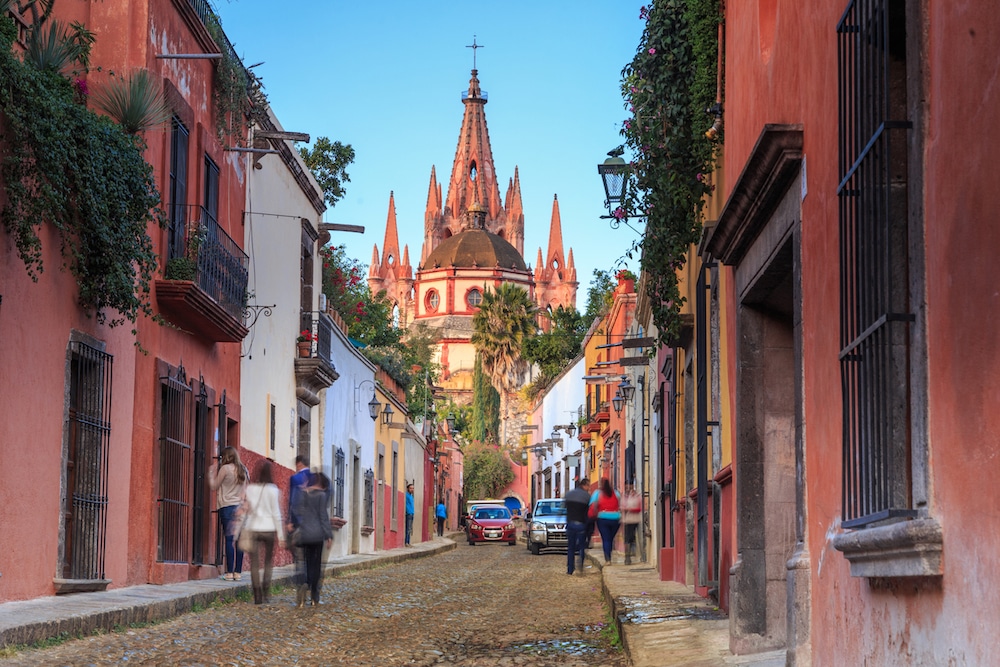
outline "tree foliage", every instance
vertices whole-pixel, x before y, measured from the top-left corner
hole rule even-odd
[[[713,188],[709,177],[714,161],[714,144],[704,135],[714,117],[708,113],[716,98],[717,54],[717,30],[721,17],[719,0],[653,0],[639,15],[647,22],[634,59],[623,69],[622,92],[632,117],[625,121],[622,133],[634,156],[631,166],[635,185],[627,191],[620,215],[647,217],[645,235],[628,254],[641,252],[641,267],[646,276],[646,290],[652,305],[652,315],[662,343],[675,338],[680,332],[680,309],[684,301],[679,290],[677,272],[683,267],[689,247],[700,238],[703,199]]]
[[[524,357],[528,361],[539,366],[540,374],[532,384],[528,394],[529,399],[534,397],[540,391],[549,386],[568,364],[580,354],[582,341],[588,328],[588,321],[574,308],[564,308],[560,305],[550,316],[552,326],[549,332],[544,332],[527,339],[524,344]]]
[[[501,394],[508,394],[519,387],[528,365],[522,354],[525,341],[537,331],[534,318],[535,308],[525,289],[511,283],[503,283],[495,290],[485,289],[479,309],[473,317],[473,332],[471,340],[482,360],[484,372],[488,375],[494,386]]]
[[[463,461],[464,487],[463,491],[465,498],[491,498],[499,496],[514,480],[514,474],[509,461],[501,450],[494,445],[475,442],[465,448]]]
[[[326,295],[328,306],[340,315],[348,326],[348,336],[367,347],[391,347],[399,344],[404,332],[392,324],[392,304],[383,292],[373,295],[365,279],[367,267],[357,260],[347,256],[345,246],[324,246],[320,251],[322,266],[322,292]]]
[[[353,162],[355,155],[354,149],[348,144],[343,144],[339,141],[331,142],[328,137],[319,137],[315,142],[312,148],[300,147],[299,152],[323,191],[326,203],[332,207],[345,195],[344,184],[351,181],[346,169]]]
[[[44,70],[22,61],[12,53],[14,31],[11,19],[3,15],[0,19],[0,110],[5,148],[1,169],[6,201],[0,219],[33,280],[43,271],[42,244],[38,231],[42,225],[52,225],[60,239],[63,262],[77,280],[78,302],[85,312],[112,326],[137,320],[139,314],[154,315],[149,301],[150,283],[159,263],[147,230],[150,223],[164,224],[152,168],[143,157],[145,146],[140,138],[127,134],[108,117],[98,116],[86,108],[86,86],[82,78],[72,82],[59,73],[66,66],[44,57]],[[90,44],[80,49],[81,30],[59,31],[54,22],[44,40],[47,45],[50,33],[71,44],[69,52],[82,67]],[[44,24],[35,23],[30,30],[36,36]],[[118,313],[108,318],[108,311]]]
[[[614,283],[610,272],[599,269],[595,269],[592,280],[588,289],[587,303],[584,318],[588,327],[597,319],[601,317],[609,311],[613,301]]]
[[[489,377],[484,371],[481,357],[477,353],[474,365],[473,382],[473,401],[469,437],[474,441],[489,443],[495,443],[499,442],[500,395],[490,381]]]

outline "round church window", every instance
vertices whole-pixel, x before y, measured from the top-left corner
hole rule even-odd
[[[426,296],[425,301],[426,307],[429,312],[434,312],[438,309],[440,302],[440,298],[438,292],[435,290],[429,290]]]
[[[466,297],[466,301],[469,307],[474,308],[478,308],[482,301],[482,295],[479,290],[474,288],[467,293]]]

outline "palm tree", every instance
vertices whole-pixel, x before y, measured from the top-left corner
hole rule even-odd
[[[474,332],[471,340],[482,360],[483,368],[500,395],[504,420],[508,415],[509,394],[521,386],[528,364],[521,354],[525,341],[536,332],[535,315],[535,306],[524,289],[512,283],[503,283],[494,292],[487,288],[484,292],[480,307],[473,319]]]

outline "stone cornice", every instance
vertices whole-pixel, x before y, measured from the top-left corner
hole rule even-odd
[[[716,223],[705,235],[701,249],[728,265],[738,264],[765,224],[799,169],[803,154],[803,129],[801,125],[766,124],[763,129]]]

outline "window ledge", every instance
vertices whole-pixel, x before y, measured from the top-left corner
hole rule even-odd
[[[856,530],[834,536],[833,546],[844,554],[850,563],[851,575],[859,577],[900,577],[939,576],[943,575],[942,564],[943,542],[941,527],[934,519],[920,519],[881,526]]]
[[[111,582],[106,579],[73,579],[55,578],[53,581],[56,595],[61,595],[75,593],[86,592],[105,591]]]

